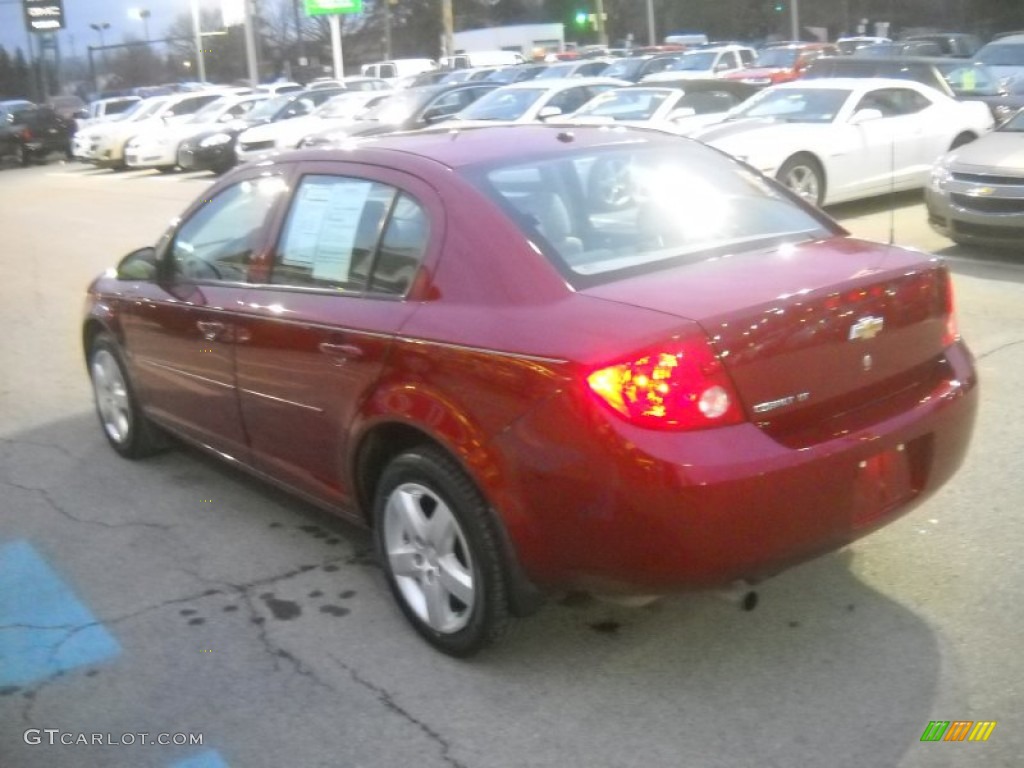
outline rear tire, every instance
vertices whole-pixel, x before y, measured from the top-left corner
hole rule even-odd
[[[782,164],[776,176],[777,180],[808,203],[820,207],[825,197],[825,176],[820,164],[812,155],[801,153],[791,157]]]
[[[167,446],[161,433],[143,414],[129,379],[119,346],[113,336],[105,332],[97,334],[91,345],[88,362],[97,413],[106,438],[115,451],[125,458],[136,459],[151,455]]]
[[[437,650],[454,657],[469,657],[501,637],[509,619],[505,569],[491,511],[472,481],[451,457],[433,446],[421,446],[398,456],[385,469],[378,484],[374,507],[375,536],[382,566],[395,600],[412,627]]]

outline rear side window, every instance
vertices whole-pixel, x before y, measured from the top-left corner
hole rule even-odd
[[[421,205],[409,196],[388,185],[352,177],[313,175],[304,178],[297,189],[277,248],[270,283],[359,294],[366,292],[401,296],[407,292],[424,254],[429,235],[428,219]]]

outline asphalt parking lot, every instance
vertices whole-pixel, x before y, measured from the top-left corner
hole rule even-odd
[[[1019,766],[1024,749],[1024,665],[1020,649],[1024,478],[1016,469],[1024,452],[1024,410],[1017,383],[1024,378],[1024,257],[956,247],[928,230],[918,193],[842,206],[831,211],[855,234],[938,252],[949,258],[955,273],[961,329],[978,358],[983,401],[973,449],[955,481],[918,510],[853,546],[762,583],[752,612],[714,594],[680,595],[639,610],[613,606],[579,595],[556,595],[535,617],[516,623],[505,643],[466,663],[441,656],[415,637],[393,604],[364,533],[192,450],[176,450],[142,462],[124,462],[107,447],[95,419],[78,336],[84,289],[91,277],[133,248],[152,243],[171,219],[213,179],[207,174],[112,173],[74,164],[0,169],[0,263],[3,267],[0,361],[0,766],[19,768],[260,768],[436,766],[500,767],[901,768]],[[932,720],[997,722],[985,743],[921,743],[921,735]]]

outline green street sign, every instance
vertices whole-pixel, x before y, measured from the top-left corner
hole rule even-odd
[[[304,0],[306,14],[310,16],[336,14],[344,14],[361,13],[363,4],[362,0]]]

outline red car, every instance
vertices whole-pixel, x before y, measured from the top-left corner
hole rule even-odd
[[[773,45],[762,49],[758,54],[757,58],[749,68],[724,75],[725,79],[739,80],[745,83],[762,87],[791,81],[800,78],[810,63],[823,56],[839,56],[839,50],[834,44],[814,43],[788,43]]]
[[[740,163],[695,141],[643,130],[527,125],[387,136],[336,149],[299,151],[238,169],[207,191],[153,247],[134,252],[89,288],[82,336],[102,428],[114,449],[129,459],[151,453],[168,432],[375,529],[385,573],[401,609],[416,630],[446,654],[468,655],[498,636],[510,615],[527,614],[545,589],[572,587],[609,593],[649,595],[756,580],[849,543],[913,508],[948,481],[963,460],[975,419],[977,388],[972,356],[956,332],[949,272],[941,259],[850,238],[834,221]]]

